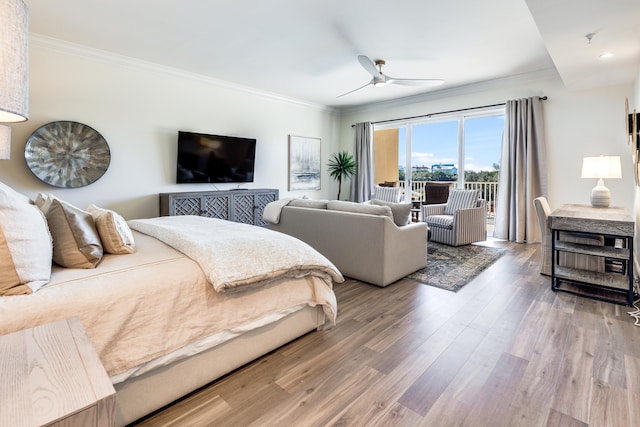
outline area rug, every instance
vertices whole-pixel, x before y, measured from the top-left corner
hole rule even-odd
[[[420,270],[406,277],[425,284],[454,292],[458,291],[497,260],[505,253],[505,249],[474,245],[469,245],[454,247],[429,241],[427,248],[427,266]]]

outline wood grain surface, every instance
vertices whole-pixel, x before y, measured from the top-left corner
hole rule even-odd
[[[339,309],[338,325],[329,330],[310,333],[217,381],[138,424],[142,426],[556,426],[640,426],[640,327],[635,327],[626,307],[551,291],[550,278],[538,274],[540,245],[517,245],[494,241],[489,244],[508,248],[507,254],[456,294],[405,279],[383,289],[352,280],[336,286]]]
[[[64,426],[113,426],[115,421],[115,391],[94,350],[78,318],[73,318],[43,325],[11,334],[0,336],[0,426],[10,426],[14,427],[47,425]]]

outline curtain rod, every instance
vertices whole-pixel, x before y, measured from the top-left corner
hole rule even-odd
[[[505,106],[507,103],[497,103],[499,104],[494,104],[482,106],[459,109],[440,112],[401,118],[392,119],[384,120],[373,122],[370,124],[391,123],[389,122],[409,120],[420,118],[426,118],[438,115],[460,112],[481,109],[501,106]],[[542,96],[538,98],[543,101],[549,98],[546,96]],[[354,123],[351,127],[355,127]]]

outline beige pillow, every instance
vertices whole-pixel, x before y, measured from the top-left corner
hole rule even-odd
[[[0,182],[0,295],[10,295],[30,293],[37,290],[49,281],[51,272],[52,245],[46,221],[39,209],[31,203],[28,198]]]
[[[133,235],[129,227],[124,218],[114,211],[101,208],[91,203],[87,210],[92,215],[102,243],[105,252],[113,254],[130,254],[135,252],[135,244]]]
[[[376,199],[372,199],[371,201],[373,205],[384,206],[388,206],[391,210],[393,217],[394,223],[399,226],[407,225],[410,221],[412,203],[394,203]]]
[[[366,214],[386,216],[393,220],[393,216],[391,210],[388,206],[378,206],[370,204],[366,204],[346,201],[333,200],[328,202],[327,207],[328,210],[344,211],[349,212]]]
[[[294,199],[289,202],[288,206],[301,207],[321,209],[326,209],[328,201],[326,200],[301,199],[300,199]]]
[[[53,240],[53,261],[64,267],[71,268],[95,268],[103,256],[103,249],[100,238],[91,214],[51,195],[40,194],[35,203],[42,209],[45,214]]]

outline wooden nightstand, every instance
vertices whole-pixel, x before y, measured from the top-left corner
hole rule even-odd
[[[0,336],[0,426],[92,426],[115,426],[115,391],[79,319],[72,318],[9,334]]]

